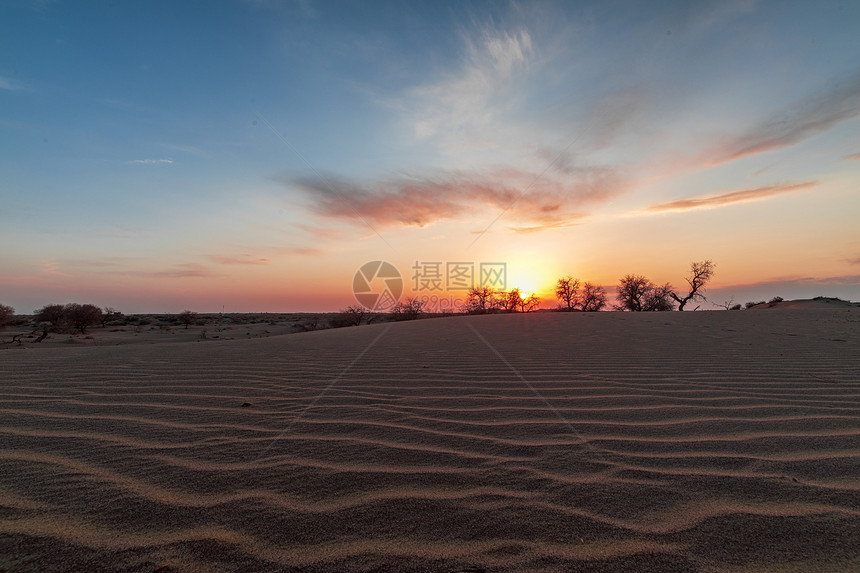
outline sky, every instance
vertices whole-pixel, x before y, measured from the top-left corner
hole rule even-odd
[[[460,303],[466,281],[537,293],[551,309],[555,280],[568,274],[613,291],[622,275],[637,274],[682,288],[691,262],[711,259],[717,266],[702,309],[732,301],[833,296],[860,301],[860,3],[851,1],[574,1],[544,2],[204,1],[90,2],[0,0],[0,302],[26,314],[49,303],[86,302],[127,312],[332,312],[356,303],[353,291],[380,293],[394,282],[379,270],[394,268],[402,280],[402,296],[421,296],[438,311]]]

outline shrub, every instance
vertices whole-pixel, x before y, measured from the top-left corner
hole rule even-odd
[[[13,320],[14,314],[14,308],[10,306],[0,304],[0,331],[2,331],[8,323],[9,324]]]
[[[180,322],[185,325],[185,329],[187,329],[189,325],[195,322],[197,318],[197,313],[189,310],[184,310],[177,317]]]

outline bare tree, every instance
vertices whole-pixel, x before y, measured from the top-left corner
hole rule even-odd
[[[367,318],[370,313],[365,307],[358,305],[351,305],[340,311],[340,315],[332,320],[332,325],[336,327],[357,326],[361,325],[363,321]]]
[[[686,304],[692,300],[704,300],[702,293],[706,284],[712,277],[715,272],[715,264],[710,260],[706,260],[701,262],[695,262],[691,263],[691,268],[690,275],[685,279],[689,286],[689,293],[683,298],[674,292],[670,293],[671,298],[679,303],[678,311],[683,311]]]
[[[519,288],[514,288],[509,291],[498,293],[500,295],[497,299],[500,308],[508,312],[515,312],[520,305],[522,298],[521,293]]]
[[[667,283],[659,287],[642,275],[627,275],[620,279],[617,296],[619,304],[615,306],[618,310],[639,311],[659,311],[672,310],[674,305],[671,299],[672,287]]]
[[[495,290],[489,286],[483,286],[479,287],[471,287],[468,291],[468,296],[465,307],[467,312],[474,314],[484,313],[492,309],[494,305],[493,301],[496,294]]]
[[[417,298],[413,297],[400,302],[392,308],[391,312],[393,319],[397,321],[412,320],[419,318],[424,312],[425,303]]]
[[[555,291],[556,297],[560,302],[559,306],[562,310],[569,311],[573,311],[581,304],[578,293],[580,285],[580,281],[569,275],[558,279]]]
[[[606,291],[600,286],[594,285],[587,281],[583,286],[582,294],[580,300],[581,309],[586,312],[594,312],[599,311],[606,306]]]
[[[643,299],[643,311],[670,311],[674,310],[674,303],[672,299],[673,288],[668,282],[661,286],[652,285],[646,293]]]
[[[520,295],[518,306],[521,312],[530,312],[538,308],[541,302],[539,297],[538,297],[533,293],[524,298]]]
[[[620,303],[615,307],[620,310],[639,311],[643,311],[643,300],[648,291],[653,285],[646,277],[639,275],[632,275],[628,274],[620,279],[617,295],[617,299]]]
[[[0,332],[4,329],[6,325],[10,323],[14,317],[15,309],[10,306],[0,304]]]
[[[190,310],[183,310],[178,316],[178,320],[185,325],[185,329],[188,329],[189,325],[193,323],[197,320],[198,314]]]

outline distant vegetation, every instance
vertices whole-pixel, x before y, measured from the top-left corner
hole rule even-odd
[[[7,324],[11,323],[14,317],[14,313],[15,311],[13,307],[0,304],[0,332],[5,328]]]

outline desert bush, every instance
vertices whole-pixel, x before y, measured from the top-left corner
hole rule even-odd
[[[73,328],[79,330],[81,334],[85,334],[87,327],[100,323],[103,314],[100,307],[90,304],[69,303],[63,308],[63,318],[66,319]]]
[[[184,324],[186,329],[193,323],[196,321],[198,314],[190,310],[183,310],[177,317],[180,323]]]
[[[775,304],[783,301],[784,300],[783,298],[779,296],[776,296],[767,302],[770,304]]]
[[[10,306],[0,304],[0,331],[2,331],[7,325],[11,323],[14,317],[14,308]]]
[[[728,309],[730,310],[741,310],[742,306],[739,304],[735,304]]]
[[[765,304],[765,301],[760,301],[756,302],[750,301],[744,304],[746,309],[749,309],[753,307],[758,305]]]
[[[59,326],[63,317],[64,305],[60,304],[49,304],[35,311],[34,319],[36,323],[49,323],[54,327]]]
[[[88,327],[100,323],[103,313],[99,307],[89,304],[70,303],[65,305],[53,304],[48,305],[36,311],[34,319],[37,324],[49,323],[53,331],[60,332],[78,330],[81,334],[85,334]]]

